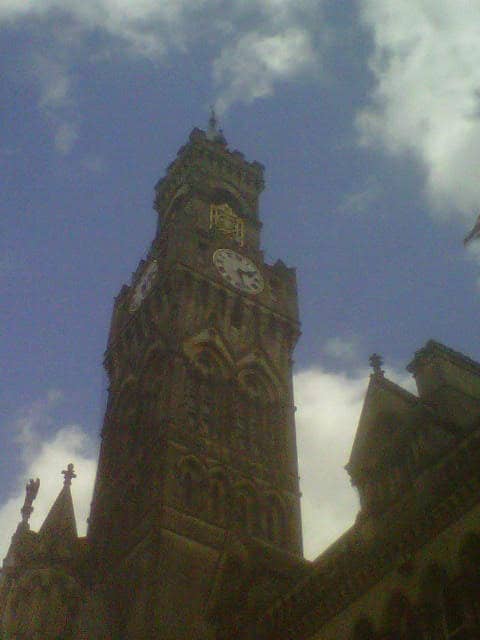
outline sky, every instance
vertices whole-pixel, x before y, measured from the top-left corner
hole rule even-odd
[[[358,503],[345,469],[369,376],[368,357],[373,351],[383,355],[388,376],[412,390],[414,385],[404,368],[430,337],[479,360],[478,323],[480,308],[480,241],[465,249],[462,242],[478,215],[480,190],[480,4],[466,0],[229,0],[0,0],[0,176],[2,197],[0,201],[0,430],[0,556],[4,555],[19,518],[26,480],[40,476],[41,486],[30,524],[38,529],[62,484],[61,470],[74,461],[78,476],[72,486],[80,532],[84,534],[94,476],[107,382],[101,366],[113,299],[145,253],[154,235],[153,188],[194,126],[206,127],[210,105],[214,104],[230,147],[266,165],[266,190],[262,196],[263,246],[269,263],[279,258],[297,269],[302,332],[295,356],[295,393],[306,556],[312,559],[354,521]]]

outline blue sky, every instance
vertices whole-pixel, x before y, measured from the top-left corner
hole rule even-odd
[[[480,152],[480,8],[466,0],[360,0],[356,2],[272,0],[231,1],[137,0],[0,0],[0,79],[2,111],[0,151],[0,280],[2,287],[0,402],[2,453],[0,471],[0,528],[5,546],[18,518],[26,478],[40,475],[42,484],[32,525],[37,527],[61,483],[61,471],[72,457],[80,472],[74,485],[80,521],[85,521],[107,384],[101,368],[113,298],[146,251],[154,233],[153,188],[194,126],[206,126],[209,104],[215,104],[230,147],[265,165],[267,186],[262,198],[263,242],[268,262],[279,257],[297,269],[303,333],[295,355],[299,443],[305,510],[306,546],[310,556],[327,544],[353,519],[356,503],[344,471],[368,375],[368,355],[375,350],[384,356],[390,376],[412,387],[403,370],[415,351],[431,337],[480,360],[478,340],[480,253],[476,246],[466,251],[461,243],[478,213]]]

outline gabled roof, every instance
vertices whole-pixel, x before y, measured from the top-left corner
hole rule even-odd
[[[349,473],[354,473],[356,468],[363,466],[367,458],[371,458],[373,454],[369,445],[373,431],[378,427],[378,419],[381,415],[393,417],[389,426],[392,430],[392,438],[408,417],[412,419],[419,412],[431,415],[431,411],[416,396],[380,374],[372,374],[370,379],[356,433],[349,461],[346,467]]]

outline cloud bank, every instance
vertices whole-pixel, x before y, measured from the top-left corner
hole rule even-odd
[[[314,368],[295,375],[295,395],[297,407],[296,422],[302,497],[302,518],[305,556],[312,560],[323,549],[331,543],[353,523],[358,507],[357,497],[349,482],[348,474],[343,467],[347,463],[369,375],[366,371],[359,372],[355,377],[327,372],[319,368]]]
[[[157,60],[187,52],[193,54],[201,50],[211,57],[212,78],[217,89],[216,101],[219,112],[223,112],[235,102],[250,103],[256,99],[271,95],[278,83],[294,79],[315,69],[319,53],[319,34],[324,26],[320,18],[322,2],[309,0],[299,4],[293,0],[257,0],[220,3],[216,0],[200,0],[194,3],[183,0],[104,0],[6,0],[0,4],[0,26],[30,25],[38,39],[29,64],[39,92],[38,104],[55,130],[55,147],[61,153],[69,153],[78,136],[78,119],[72,106],[74,91],[72,71],[78,59],[95,56],[99,58],[118,54]]]
[[[364,144],[379,144],[394,155],[407,154],[420,163],[425,173],[426,191],[435,215],[464,217],[473,221],[480,199],[479,167],[480,163],[480,5],[466,0],[438,0],[432,3],[421,0],[405,0],[399,3],[392,0],[361,0],[361,19],[373,36],[374,51],[369,63],[375,83],[368,106],[359,113],[358,125]]]
[[[24,53],[38,92],[38,105],[52,129],[55,148],[61,154],[69,153],[80,136],[81,117],[75,104],[76,79],[74,71],[77,62],[86,59],[96,60],[115,55],[140,57],[172,64],[177,53],[204,56],[209,60],[218,111],[223,112],[236,102],[248,103],[272,95],[280,85],[307,77],[312,82],[319,82],[325,49],[346,36],[323,11],[323,0],[259,0],[223,2],[216,0],[161,0],[4,0],[0,4],[0,27],[27,26],[33,36]],[[466,0],[403,0],[359,0],[358,17],[372,39],[372,53],[368,62],[373,81],[365,107],[359,108],[356,121],[362,145],[379,146],[390,154],[408,156],[424,174],[425,188],[434,216],[458,216],[466,227],[474,219],[480,197],[478,170],[480,163],[480,5]],[[374,182],[347,199],[343,206],[363,211],[379,193]]]

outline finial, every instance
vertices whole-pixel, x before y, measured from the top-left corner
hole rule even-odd
[[[71,484],[72,479],[76,478],[77,477],[75,473],[74,472],[74,466],[71,462],[67,467],[67,470],[64,470],[61,472],[64,476],[64,486],[70,486]]]
[[[24,504],[21,510],[22,520],[22,524],[28,527],[28,521],[34,509],[32,505],[38,493],[39,488],[40,484],[40,480],[37,478],[36,480],[30,479],[26,486],[26,494]]]
[[[384,372],[381,367],[382,367],[383,363],[383,359],[379,354],[375,353],[370,356],[369,361],[371,367],[372,367],[373,371],[373,375],[377,376],[382,377],[384,376]]]
[[[210,105],[210,112],[209,125],[208,132],[210,133],[216,134],[218,130],[217,131],[218,124],[217,115],[216,117],[215,109],[213,105]]]
[[[219,128],[219,124],[215,109],[212,104],[210,107],[210,116],[206,136],[208,140],[218,142],[224,145],[228,144],[227,143],[224,135],[222,129]]]

